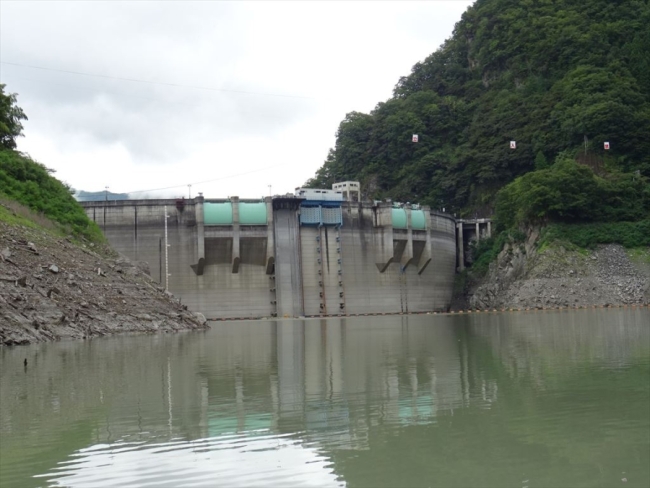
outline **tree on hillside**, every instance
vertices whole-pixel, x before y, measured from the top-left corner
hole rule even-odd
[[[579,164],[566,153],[561,153],[550,167],[528,173],[514,180],[499,191],[496,198],[495,214],[497,230],[504,230],[531,223],[560,222],[570,223],[581,222],[607,222],[638,221],[649,218],[650,212],[650,185],[647,178],[628,173],[613,172],[601,177],[595,174],[589,167]]]
[[[0,148],[7,149],[16,149],[16,144],[15,139],[22,134],[23,127],[21,121],[27,119],[27,117],[21,108],[16,105],[17,97],[15,93],[5,93],[5,85],[0,83]]]

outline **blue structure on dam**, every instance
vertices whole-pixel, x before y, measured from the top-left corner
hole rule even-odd
[[[343,197],[341,193],[334,190],[310,189],[296,189],[296,197],[303,199],[300,205],[299,219],[301,225],[314,226],[339,226],[343,225],[342,210]]]
[[[356,182],[337,183],[332,190],[297,189],[295,194],[257,199],[209,199],[202,196],[190,199],[132,200],[83,202],[86,214],[101,227],[112,246],[132,260],[148,262],[152,277],[164,284],[190,308],[212,318],[290,317],[445,311],[450,305],[457,255],[457,222],[449,215],[414,205],[398,205],[388,202],[361,202]]]

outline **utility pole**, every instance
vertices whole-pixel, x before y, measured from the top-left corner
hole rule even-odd
[[[107,201],[108,200],[107,195],[109,187],[110,186],[105,186],[105,201]]]
[[[269,195],[271,198],[272,194],[272,185],[268,185],[269,191]]]
[[[188,191],[190,200],[192,198],[191,195],[191,189],[192,185],[190,184],[186,185],[188,186]]]
[[[167,206],[164,206],[164,228],[165,250],[165,291],[169,291],[168,280],[169,276],[168,267],[168,246],[169,248],[168,239],[168,229],[167,220],[168,216],[167,211]]]

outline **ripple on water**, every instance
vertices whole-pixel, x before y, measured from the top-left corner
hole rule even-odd
[[[190,441],[179,440],[157,443],[127,442],[122,441],[111,444],[99,444],[77,451],[47,474],[36,476],[47,481],[48,486],[83,487],[94,486],[184,487],[219,486],[345,486],[337,478],[328,459],[313,448],[306,446],[289,435],[266,435],[262,432],[255,435],[239,435],[212,437]]]

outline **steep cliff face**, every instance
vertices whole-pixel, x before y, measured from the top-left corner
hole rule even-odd
[[[9,224],[0,221],[0,345],[15,345],[71,338],[88,338],[122,332],[141,332],[172,331],[207,327],[205,318],[188,310],[149,276],[146,267],[139,263],[133,263],[100,244],[81,245],[41,229]]]
[[[570,249],[559,244],[554,244],[541,250],[537,248],[538,231],[531,231],[524,243],[506,245],[490,268],[486,276],[473,285],[468,292],[468,304],[470,308],[483,309],[508,307],[523,308],[572,307],[642,304],[650,304],[650,248],[628,251],[620,245],[613,244],[600,246],[592,251],[580,249]]]

